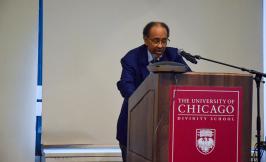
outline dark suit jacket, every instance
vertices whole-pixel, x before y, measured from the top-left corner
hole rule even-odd
[[[119,81],[117,82],[117,86],[120,92],[124,99],[118,121],[117,126],[117,135],[116,137],[120,144],[127,146],[127,133],[128,111],[128,99],[149,74],[149,72],[147,68],[148,63],[149,65],[148,58],[147,46],[143,45],[141,46],[136,48],[130,51],[121,59],[122,71],[121,77]],[[181,55],[177,54],[177,48],[175,48],[167,47],[164,54],[160,59],[160,61],[172,61],[180,63],[187,65],[183,59],[182,59]]]

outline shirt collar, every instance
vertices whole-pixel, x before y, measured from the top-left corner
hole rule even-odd
[[[162,54],[159,58],[155,58],[157,57],[153,54],[147,49],[148,57],[148,62],[150,62],[154,60],[155,59],[157,59],[158,62],[162,56]]]
[[[147,48],[148,58],[148,62],[151,62],[153,59],[153,57],[149,50]]]

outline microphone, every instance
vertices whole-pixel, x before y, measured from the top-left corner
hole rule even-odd
[[[197,60],[196,60],[195,56],[191,55],[193,54],[188,53],[181,49],[182,50],[178,49],[178,54],[179,54],[185,58],[187,60],[194,64],[197,64]]]

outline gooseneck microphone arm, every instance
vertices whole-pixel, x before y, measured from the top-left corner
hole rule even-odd
[[[257,142],[257,161],[260,162],[261,162],[261,126],[260,108],[260,82],[264,83],[264,81],[262,82],[262,77],[266,77],[266,74],[258,71],[241,67],[236,66],[221,62],[218,61],[205,58],[198,55],[194,55],[185,52],[187,56],[188,54],[190,58],[191,57],[198,60],[204,60],[215,63],[241,70],[247,72],[251,74],[255,74],[255,77],[252,79],[254,79],[256,83],[257,93],[257,119],[256,123],[257,135],[256,134]]]
[[[200,59],[215,63],[223,65],[234,68],[239,69],[243,71],[249,72],[249,73],[257,75],[262,75],[260,76],[266,77],[266,74],[264,73],[263,73],[253,70],[241,67],[236,66],[221,62],[205,58],[198,55],[190,55],[196,59],[200,60]]]

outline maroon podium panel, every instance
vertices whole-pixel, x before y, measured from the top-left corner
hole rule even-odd
[[[214,86],[210,87],[204,86],[172,86],[170,90],[170,103],[171,105],[169,113],[169,162],[185,161],[186,162],[240,162],[242,157],[241,152],[242,130],[242,88],[240,87],[230,87]]]

